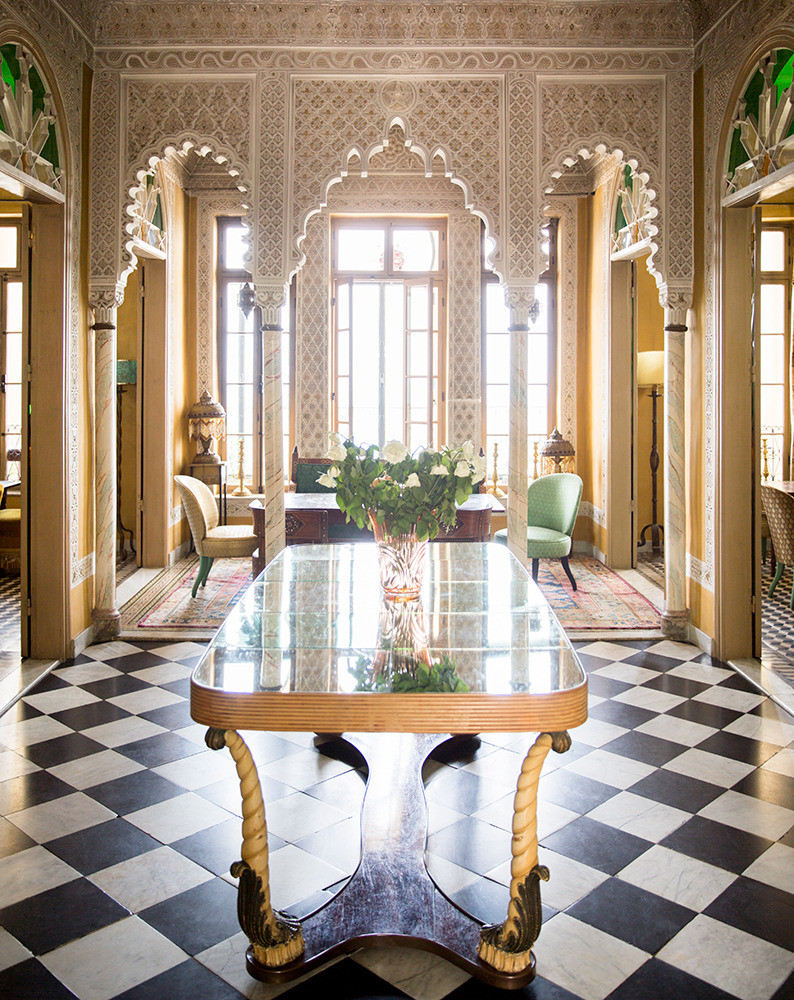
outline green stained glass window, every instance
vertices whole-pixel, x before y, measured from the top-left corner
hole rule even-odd
[[[17,84],[22,74],[22,65],[19,58],[20,47],[14,42],[0,46],[0,73],[6,85],[10,87],[13,94],[17,97]],[[47,110],[46,94],[47,89],[36,66],[31,63],[28,72],[28,83],[31,90],[33,118],[38,113]],[[50,123],[48,136],[40,152],[40,156],[58,170],[60,165],[57,139],[54,123]],[[0,129],[7,132],[6,125],[0,113]]]
[[[777,108],[794,79],[794,51],[787,49],[777,49],[772,57],[773,63],[770,78],[771,86],[772,108]],[[747,119],[752,118],[756,124],[761,120],[760,107],[762,100],[769,101],[770,95],[763,72],[759,68],[751,77],[740,100],[744,103],[744,114]],[[728,159],[727,174],[729,179],[733,177],[737,168],[751,160],[751,154],[743,144],[740,129],[736,126],[731,142]],[[786,135],[794,135],[794,122]]]

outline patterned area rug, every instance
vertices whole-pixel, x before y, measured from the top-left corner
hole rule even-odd
[[[195,599],[191,597],[191,591],[198,568],[198,556],[194,554],[161,573],[121,608],[121,637],[209,639],[225,620],[234,605],[251,582],[251,559],[216,559],[205,586],[200,588]]]
[[[659,631],[661,622],[660,614],[652,604],[621,577],[593,558],[573,555],[570,560],[571,569],[576,580],[578,589],[573,591],[559,560],[553,559],[540,560],[538,582],[540,588],[552,607],[562,626],[567,632],[588,634],[604,630]]]

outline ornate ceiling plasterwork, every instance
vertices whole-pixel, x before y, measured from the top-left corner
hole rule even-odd
[[[178,45],[202,43],[210,36],[218,45],[300,44],[337,45],[356,44],[417,46],[431,44],[455,46],[560,44],[576,47],[629,44],[644,47],[691,46],[693,41],[692,21],[688,6],[678,0],[645,0],[641,3],[618,0],[611,3],[562,0],[508,3],[483,0],[476,2],[442,0],[431,4],[390,0],[366,0],[356,3],[322,2],[225,2],[219,0],[191,3],[180,0],[116,0],[95,2],[94,38],[97,45]]]

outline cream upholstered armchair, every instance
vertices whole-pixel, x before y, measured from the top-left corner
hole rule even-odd
[[[185,511],[187,515],[196,550],[200,558],[199,569],[192,590],[192,597],[196,596],[199,585],[204,586],[215,558],[243,558],[251,556],[259,544],[259,539],[253,532],[253,527],[248,525],[220,525],[216,501],[211,489],[203,482],[193,477],[178,475],[173,478],[178,486]]]

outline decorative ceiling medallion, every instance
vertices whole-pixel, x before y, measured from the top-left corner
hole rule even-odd
[[[379,101],[384,110],[396,113],[406,113],[413,109],[417,101],[417,93],[415,87],[409,82],[402,80],[391,80],[386,82],[381,86],[379,94]]]

